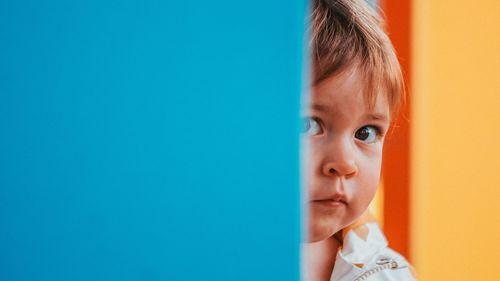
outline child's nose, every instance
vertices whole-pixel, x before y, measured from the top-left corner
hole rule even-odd
[[[322,171],[325,176],[338,176],[351,177],[357,173],[358,169],[355,159],[355,154],[353,148],[348,144],[342,144],[338,145],[334,145],[334,147],[326,156],[323,163],[322,167]]]

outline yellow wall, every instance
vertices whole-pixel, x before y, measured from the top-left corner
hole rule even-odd
[[[500,175],[500,0],[458,0],[454,1],[414,0],[413,7],[414,19],[413,23],[412,132],[412,256],[421,280],[500,280]]]

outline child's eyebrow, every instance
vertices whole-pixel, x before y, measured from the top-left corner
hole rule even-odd
[[[323,112],[329,112],[331,110],[328,106],[319,104],[312,104],[311,107],[311,109]]]
[[[363,116],[363,119],[367,120],[384,121],[384,122],[388,121],[389,118],[388,118],[387,114],[376,112],[374,113],[370,113]],[[320,104],[312,104],[311,107],[314,110],[327,113],[331,112],[331,111],[335,109],[332,109],[328,106]]]
[[[366,114],[364,117],[364,119],[370,120],[383,121],[385,122],[388,121],[388,116],[386,114],[380,113],[369,113],[371,114]]]

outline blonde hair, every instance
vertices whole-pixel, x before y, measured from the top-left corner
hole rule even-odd
[[[311,29],[310,34],[311,38],[312,82],[313,86],[318,84],[327,78],[354,67],[361,72],[366,80],[365,91],[369,105],[373,106],[378,95],[382,92],[386,97],[392,114],[398,110],[404,96],[404,84],[400,65],[391,42],[384,30],[382,20],[377,13],[366,4],[364,0],[312,0]]]

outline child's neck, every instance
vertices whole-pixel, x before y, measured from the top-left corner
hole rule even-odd
[[[339,241],[333,236],[323,240],[312,243],[306,243],[304,246],[304,255],[306,271],[306,281],[329,281],[333,270],[338,249],[341,246]]]

